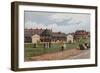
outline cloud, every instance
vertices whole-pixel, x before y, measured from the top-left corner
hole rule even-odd
[[[65,25],[69,24],[67,25],[72,24],[72,25],[75,24],[73,25],[78,24],[83,24],[85,22],[89,22],[90,21],[89,18],[90,20],[90,15],[88,14],[84,14],[70,13],[65,13],[61,14],[55,13],[56,14],[52,14],[52,15],[48,17],[52,20],[60,23],[62,22],[66,22],[67,24]]]
[[[45,25],[38,23],[29,21],[25,23],[25,28],[29,28],[27,29],[34,28],[32,29],[40,28],[38,29],[42,28],[45,29],[46,28]]]
[[[44,29],[48,28],[46,29],[51,29],[55,32],[60,32],[58,31],[63,32],[67,34],[68,33],[75,32],[77,30],[85,30],[89,31],[90,29],[90,15],[88,14],[82,14],[68,13],[46,13],[47,15],[44,14],[44,16],[42,13],[38,15],[32,16],[29,14],[30,15],[29,18],[25,20],[25,28],[31,29],[29,28],[37,29],[35,28],[42,29],[40,28]]]
[[[53,14],[49,17],[52,21],[53,20],[57,22],[62,22],[66,20],[66,21],[70,21],[72,19],[70,17],[66,17],[66,15],[65,14],[61,14],[55,13],[57,14]]]

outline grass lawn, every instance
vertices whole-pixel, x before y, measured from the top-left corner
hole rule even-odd
[[[31,43],[24,43],[24,48],[25,50],[24,51],[25,55],[24,53],[25,60],[29,59],[31,57],[41,55],[43,54],[56,52],[61,51],[61,49],[62,45],[60,44],[51,44],[51,47],[49,48],[44,48],[43,44],[37,44],[37,47],[35,48],[33,48],[33,44]],[[72,43],[70,44],[66,43],[66,48],[63,50],[73,49],[74,48],[78,48],[79,46],[79,42],[77,40],[76,43]],[[87,39],[83,41],[88,41],[89,43],[90,39],[89,41],[90,38]]]
[[[24,45],[25,49],[24,51],[25,53],[24,57],[25,55],[25,59],[27,59],[34,56],[41,55],[43,54],[56,52],[61,51],[61,46],[63,45],[59,44],[51,44],[51,47],[49,48],[45,48],[44,49],[43,44],[38,44],[36,48],[33,48],[33,44],[29,43],[25,43]],[[76,48],[78,47],[78,43],[75,43],[71,44],[66,44],[66,46],[65,50],[69,49]]]

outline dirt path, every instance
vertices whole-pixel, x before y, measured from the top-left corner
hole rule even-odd
[[[68,59],[86,59],[90,58],[90,50],[83,50],[83,52],[78,55],[73,56]]]
[[[35,61],[38,60],[39,61],[39,60],[61,60],[61,59],[77,59],[79,57],[79,58],[82,58],[82,56],[83,56],[83,58],[87,58],[87,57],[84,57],[87,56],[87,54],[85,54],[85,56],[83,55],[85,53],[85,50],[71,49],[70,50],[65,50],[66,51],[56,52],[56,53],[49,53],[49,54],[45,54],[40,56],[31,57],[31,58],[33,61],[35,60]],[[89,50],[88,50],[89,51]],[[87,52],[88,53],[88,52]],[[89,54],[88,55],[89,55]]]

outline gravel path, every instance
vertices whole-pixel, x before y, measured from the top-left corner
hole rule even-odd
[[[73,49],[69,49],[71,50],[67,50],[59,52],[46,54],[39,56],[31,57],[32,61],[33,61],[36,60],[34,61],[39,60],[37,61],[42,60],[56,60],[69,59],[86,59],[90,57],[90,50],[83,50]]]

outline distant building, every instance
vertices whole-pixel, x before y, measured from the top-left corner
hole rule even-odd
[[[32,43],[32,36],[36,34],[40,36],[41,34],[45,29],[41,29],[35,28],[37,29],[24,29],[24,42],[27,43]],[[47,29],[50,31],[52,30]]]
[[[57,32],[53,32],[52,35],[52,42],[56,43],[60,43],[60,42],[64,43],[66,40],[66,34],[65,33]]]
[[[73,43],[74,39],[74,36],[70,34],[68,35],[67,36],[67,43]]]
[[[40,36],[36,34],[32,36],[32,43],[35,44],[40,41]]]
[[[35,38],[38,37],[39,38],[40,36],[40,41],[43,42],[49,42],[49,41],[53,43],[54,41],[54,43],[65,42],[66,40],[66,34],[61,32],[52,32],[52,30],[48,29],[24,29],[24,42],[27,43],[35,43],[36,42]],[[38,36],[37,37],[37,35],[38,35]],[[35,40],[35,41],[34,42],[34,40]]]
[[[74,34],[74,38],[76,39],[80,39],[78,38],[83,37],[85,39],[88,37],[90,37],[90,33],[83,30],[77,30]]]
[[[31,36],[32,38],[33,32],[33,30],[31,29],[24,29],[24,42],[27,43],[31,43],[32,41]]]
[[[35,28],[37,29],[31,29],[34,31],[31,33],[36,34],[40,35],[45,29],[41,29]]]
[[[69,43],[73,43],[74,41],[74,39],[79,39],[81,37],[85,38],[90,37],[90,33],[83,30],[78,30],[74,33],[64,34],[66,33],[58,32],[52,32],[52,30],[48,29],[24,29],[24,42],[27,43],[37,43],[39,41],[43,43],[47,42],[46,43],[48,42],[49,44],[52,43],[67,43],[65,42]]]

